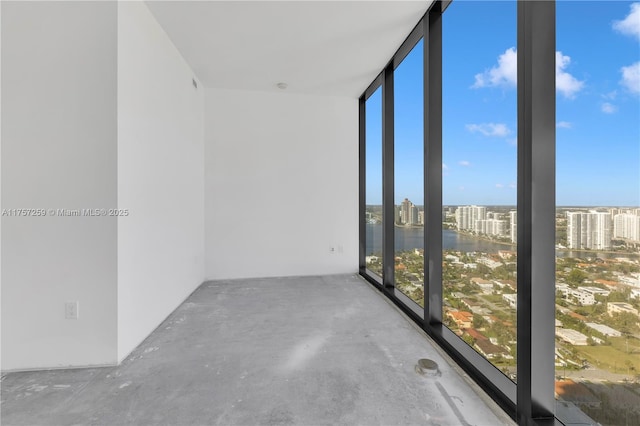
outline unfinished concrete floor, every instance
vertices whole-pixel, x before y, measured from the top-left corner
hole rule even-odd
[[[136,424],[171,425],[418,425],[466,425],[493,426],[512,422],[443,358],[440,351],[392,305],[359,277],[354,275],[257,279],[206,282],[130,355],[119,367],[11,373],[2,376],[2,425]],[[441,376],[424,376],[416,373],[415,366],[420,357],[437,361]]]

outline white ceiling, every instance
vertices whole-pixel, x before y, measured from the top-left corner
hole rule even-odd
[[[431,4],[431,0],[409,1],[146,1],[147,5],[201,81],[206,87],[268,91],[282,91],[275,86],[279,82],[287,82],[286,92],[358,97],[383,68]]]

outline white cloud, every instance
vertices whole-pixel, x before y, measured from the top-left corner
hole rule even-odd
[[[506,86],[509,87],[515,87],[517,82],[517,51],[513,46],[498,57],[498,64],[490,69],[475,75],[475,83],[470,87],[474,88]],[[572,98],[584,87],[584,82],[577,79],[564,70],[570,65],[571,57],[562,54],[562,52],[556,51],[556,89],[568,98]]]
[[[602,112],[608,114],[612,114],[616,112],[617,111],[617,107],[610,103],[606,102],[602,104],[601,108]]]
[[[509,184],[509,188],[515,189],[516,187],[517,189],[517,184],[514,182],[513,182]]]
[[[484,72],[475,75],[475,82],[471,88],[475,88],[501,86],[515,86],[517,79],[517,52],[515,48],[511,47],[498,57],[498,65]]]
[[[565,121],[559,121],[556,126],[558,127],[556,128],[563,128],[568,129],[572,128],[572,123]]]
[[[447,170],[448,168],[448,166],[444,163],[442,163],[442,168],[443,170]]]
[[[504,188],[504,185],[500,183],[498,183],[494,186],[497,188]]]
[[[640,39],[640,3],[636,2],[631,4],[629,14],[622,20],[618,20],[613,22],[613,29],[623,34],[628,35]]]
[[[505,124],[501,123],[484,123],[480,124],[467,124],[466,126],[467,130],[473,133],[477,132],[487,136],[504,137],[510,134],[511,132]]]
[[[556,53],[556,89],[560,92],[567,98],[574,98],[577,92],[578,92],[584,87],[584,82],[578,80],[573,76],[565,71],[571,61],[570,57],[562,54],[562,52],[558,51]]]
[[[459,186],[459,190],[462,191],[464,191],[465,187],[463,186]]]
[[[460,160],[458,164],[462,166],[467,167],[471,165],[472,164],[468,161],[464,160],[461,161]]]
[[[621,84],[627,88],[631,92],[635,94],[640,94],[640,61],[631,65],[622,67],[621,69],[622,77]]]
[[[603,95],[601,96],[605,99],[610,100],[615,100],[617,95],[617,90],[614,90],[610,92]]]

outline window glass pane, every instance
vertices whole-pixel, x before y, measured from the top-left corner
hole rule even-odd
[[[421,39],[394,71],[394,159],[395,205],[394,209],[395,237],[395,287],[421,306],[424,305],[424,188],[424,147],[423,54],[423,43]]]
[[[365,215],[366,227],[366,253],[366,267],[372,272],[382,277],[382,220],[383,216],[382,203],[382,97],[382,88],[380,87],[367,99],[365,107],[366,120],[365,131],[366,175],[365,179],[366,187],[365,201],[366,207]]]
[[[556,390],[558,419],[569,422],[592,421],[609,425],[640,425],[640,331],[638,315],[640,304],[640,2],[587,1],[589,2],[557,2],[556,102],[557,178],[556,240]]]
[[[517,223],[516,212],[517,152],[516,28],[517,22],[516,1],[495,2],[453,2],[443,16],[443,322],[462,339],[512,379],[516,380],[516,245]]]

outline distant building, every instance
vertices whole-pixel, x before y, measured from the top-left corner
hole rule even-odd
[[[445,254],[445,259],[453,263],[460,263],[460,259],[459,256],[456,256],[451,254],[447,254],[446,256]]]
[[[506,221],[502,220],[494,219],[486,219],[484,220],[476,220],[472,230],[478,234],[501,236],[506,235]]]
[[[401,202],[400,215],[401,223],[405,224],[409,224],[410,223],[411,211],[411,207],[413,204],[406,198]]]
[[[593,294],[594,296],[597,295],[605,296],[605,297],[610,295],[611,291],[609,290],[602,289],[597,287],[586,286],[584,287],[580,287],[580,290],[587,293]]]
[[[492,359],[499,355],[504,357],[509,358],[510,356],[509,352],[504,348],[500,346],[496,345],[489,341],[484,339],[480,339],[475,342],[474,347],[484,356],[488,359]]]
[[[475,340],[487,340],[489,339],[477,330],[473,328],[470,328],[465,330],[466,335],[467,334]]]
[[[411,225],[420,224],[419,215],[419,211],[418,207],[413,204],[411,204],[410,209],[409,222],[407,222]]]
[[[517,211],[510,211],[510,230],[511,242],[513,243],[517,243]]]
[[[556,284],[556,291],[560,291],[565,298],[571,298],[583,305],[587,306],[594,305],[596,301],[595,295],[607,296],[611,293],[609,290],[605,290],[597,287],[581,287],[574,289],[565,284]]]
[[[516,251],[504,250],[499,250],[498,253],[499,257],[505,260],[509,260],[514,258],[517,256],[517,252]]]
[[[503,294],[502,296],[503,300],[507,302],[510,308],[517,309],[517,294]]]
[[[640,241],[640,215],[626,213],[621,214],[617,214],[613,216],[613,238],[622,238],[634,241]]]
[[[569,248],[576,249],[585,249],[602,250],[611,248],[612,230],[612,221],[610,213],[604,212],[591,211],[589,212],[567,212],[567,244]]]
[[[577,289],[570,289],[569,294],[574,300],[575,302],[579,303],[584,306],[590,306],[595,304],[595,298],[593,293],[586,292],[579,288]]]
[[[565,298],[569,296],[572,289],[571,288],[568,284],[564,283],[556,283],[556,293],[560,292]]]
[[[597,331],[606,336],[619,337],[623,334],[622,333],[612,328],[602,324],[594,323],[587,322],[586,325],[591,328]]]
[[[475,224],[477,220],[486,220],[486,207],[482,206],[477,206],[473,205],[471,206],[462,206],[458,207],[455,213],[456,225],[458,230],[466,230],[473,231]]]
[[[636,287],[640,287],[640,279],[637,275],[631,274],[633,275],[619,275],[618,278],[621,282],[630,286]]]
[[[477,258],[477,263],[479,263],[483,264],[487,266],[491,269],[494,269],[502,265],[500,264],[502,263],[493,260],[486,257],[482,257],[478,259]]]
[[[638,310],[634,308],[631,304],[623,302],[607,302],[607,314],[612,315],[615,313],[630,313],[634,315],[638,316]]]
[[[556,336],[565,341],[575,346],[585,346],[588,344],[587,340],[587,336],[577,331],[572,329],[560,328],[556,328],[555,332]]]
[[[395,206],[395,222],[398,224],[408,225],[412,225],[423,224],[424,211],[422,211],[407,198],[405,198],[399,206]]]
[[[449,311],[447,314],[457,325],[460,329],[464,329],[471,328],[473,319],[473,315],[471,312],[461,311]]]
[[[618,282],[609,280],[600,279],[596,279],[594,282],[598,284],[601,284],[611,288],[616,288],[619,284]]]
[[[512,280],[493,280],[493,283],[500,287],[502,290],[506,287],[512,290],[513,291],[517,291],[517,285],[516,281]]]
[[[481,291],[485,294],[490,294],[493,292],[494,286],[493,282],[481,278],[475,277],[471,279],[472,283],[480,287]]]

